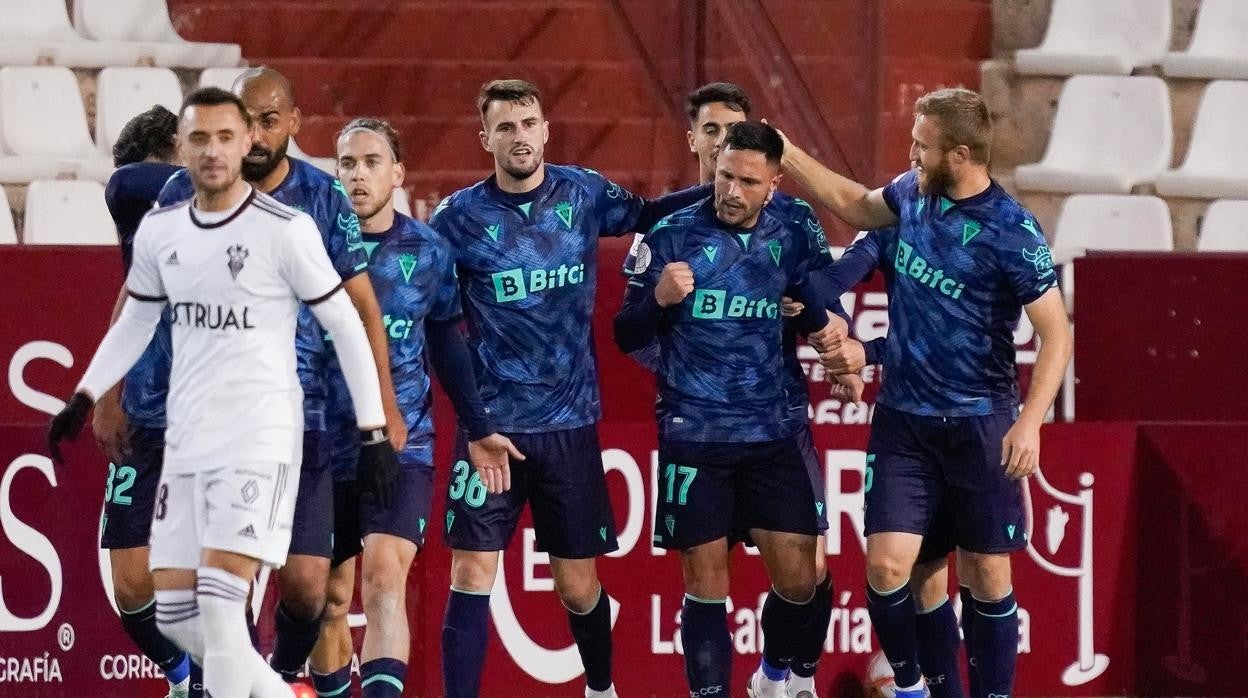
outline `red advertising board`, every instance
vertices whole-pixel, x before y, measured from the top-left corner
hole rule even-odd
[[[85,439],[72,448],[67,466],[54,468],[44,454],[42,429],[32,427],[0,427],[0,685],[5,696],[158,695],[154,667],[140,657],[121,632],[111,605],[107,559],[96,552],[104,463]],[[1134,632],[1119,620],[1136,607],[1135,546],[1116,534],[1135,529],[1135,428],[1130,425],[1065,425],[1046,428],[1043,477],[1031,482],[1034,521],[1028,553],[1015,555],[1016,583],[1020,600],[1020,695],[1105,695],[1131,691],[1135,676]],[[682,682],[678,613],[682,594],[678,556],[651,547],[656,461],[653,426],[643,423],[604,424],[603,445],[621,549],[601,562],[599,570],[614,604],[617,685],[627,695],[679,695]],[[485,695],[579,696],[581,667],[550,577],[547,557],[533,550],[533,533],[526,519],[506,553],[491,602],[494,632],[483,691]],[[829,555],[836,587],[835,608],[818,682],[824,690],[859,679],[876,644],[863,601],[862,479],[866,427],[829,427],[816,430],[828,475]],[[439,695],[436,651],[448,579],[449,555],[435,535],[412,577],[411,615],[415,639],[410,695]],[[736,683],[743,684],[761,649],[759,614],[767,583],[759,560],[739,549],[734,571],[730,625],[734,632]],[[266,627],[270,605],[258,615]]]

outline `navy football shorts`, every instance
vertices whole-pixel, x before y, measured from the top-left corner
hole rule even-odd
[[[654,545],[670,549],[685,549],[722,538],[741,540],[752,529],[813,535],[819,530],[817,509],[811,479],[796,438],[757,443],[711,443],[659,439],[658,500],[654,530]]]
[[[455,550],[496,551],[505,549],[513,535],[525,503],[530,503],[536,537],[536,549],[564,559],[580,559],[596,557],[617,550],[615,524],[604,472],[596,425],[543,433],[516,433],[506,434],[527,459],[510,463],[511,490],[490,496],[468,459],[466,435],[458,433],[446,500],[447,504],[444,531],[448,545]]]
[[[362,539],[373,533],[387,534],[411,541],[419,548],[423,548],[425,541],[425,531],[430,514],[434,483],[434,471],[422,457],[420,463],[414,463],[404,456],[411,451],[407,450],[399,452],[400,471],[389,508],[380,507],[373,497],[362,497],[356,480],[335,479],[333,483],[334,507],[333,566],[337,566],[361,553],[363,549]]]
[[[1023,482],[1007,477],[1001,464],[1001,441],[1014,423],[1014,414],[946,418],[908,414],[877,404],[869,440],[865,481],[865,533],[901,532],[925,535],[935,525],[925,557],[929,560],[939,556],[941,549],[955,547],[978,553],[1001,553],[1026,547]]]
[[[147,428],[133,427],[129,435],[130,453],[123,463],[116,464],[110,463],[106,482],[103,527],[100,546],[104,549],[122,549],[149,546],[153,509],[162,468],[165,430],[161,428]]]
[[[796,418],[794,434],[807,473],[811,483],[818,519],[818,530],[820,534],[825,533],[829,526],[826,514],[826,489],[825,476],[819,452],[814,442],[812,430],[806,415],[806,407],[802,406],[799,418],[791,412],[791,418]]]
[[[333,474],[329,467],[327,443],[323,431],[310,430],[304,432],[301,472],[292,526],[292,536],[289,551],[290,555],[308,555],[333,559],[334,511]]]

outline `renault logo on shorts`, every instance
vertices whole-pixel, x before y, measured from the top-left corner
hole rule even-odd
[[[251,479],[242,487],[241,494],[245,503],[250,504],[254,503],[260,494],[258,485],[254,479]]]

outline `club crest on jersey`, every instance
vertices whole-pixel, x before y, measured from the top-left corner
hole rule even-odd
[[[240,244],[236,244],[227,249],[228,265],[232,278],[236,280],[244,266],[245,260],[249,255],[249,251]]]
[[[554,211],[569,230],[573,227],[573,205],[568,201],[562,201],[555,205]]]
[[[1051,252],[1047,246],[1041,245],[1034,250],[1022,249],[1021,253],[1026,261],[1032,263],[1036,272],[1042,276],[1046,276],[1052,272],[1053,268],[1053,263]]]
[[[410,284],[412,274],[416,266],[417,261],[415,255],[411,253],[403,253],[398,257],[397,262],[403,275],[405,282]]]
[[[768,242],[768,249],[773,260],[778,267],[781,261],[782,245],[778,240],[773,240]]]

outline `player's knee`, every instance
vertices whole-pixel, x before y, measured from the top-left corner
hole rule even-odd
[[[320,617],[326,607],[328,591],[328,560],[317,559],[307,564],[288,564],[279,571],[279,583],[281,595],[281,603],[289,614],[304,618]]]
[[[714,599],[726,597],[729,589],[729,569],[726,556],[722,561],[711,556],[699,556],[695,558],[686,558],[682,566],[686,593],[699,598]]]
[[[878,591],[892,590],[907,582],[911,573],[911,567],[898,558],[884,555],[878,555],[869,558],[867,566],[867,574],[870,585]]]
[[[144,570],[123,569],[119,570],[114,567],[113,574],[114,598],[119,608],[128,611],[133,611],[150,602],[154,597],[155,593],[151,576]]]
[[[995,554],[993,555],[970,555],[965,566],[969,574],[967,580],[974,596],[979,599],[987,601],[998,600],[1009,594],[1012,588],[1012,577],[1008,554]]]
[[[406,580],[406,571],[398,564],[379,564],[370,566],[365,570],[361,583],[361,590],[362,598],[366,607],[377,605],[389,607],[396,607],[401,597]]]
[[[326,585],[318,580],[301,578],[282,585],[280,603],[287,613],[293,617],[309,619],[321,617],[326,608],[328,599]]]
[[[556,580],[556,590],[564,606],[577,613],[584,613],[593,609],[597,602],[601,587],[596,578],[589,578],[580,577],[572,579]]]
[[[323,622],[327,625],[332,625],[345,620],[349,614],[350,605],[349,601],[345,601],[330,598],[326,603],[322,615]]]
[[[494,552],[485,553],[473,551],[453,551],[451,575],[453,587],[461,591],[476,593],[489,593],[492,589],[497,569],[498,553]]]
[[[802,578],[787,578],[780,580],[774,580],[772,586],[775,592],[787,601],[797,604],[802,604],[811,600],[815,592],[815,581],[813,575]]]

